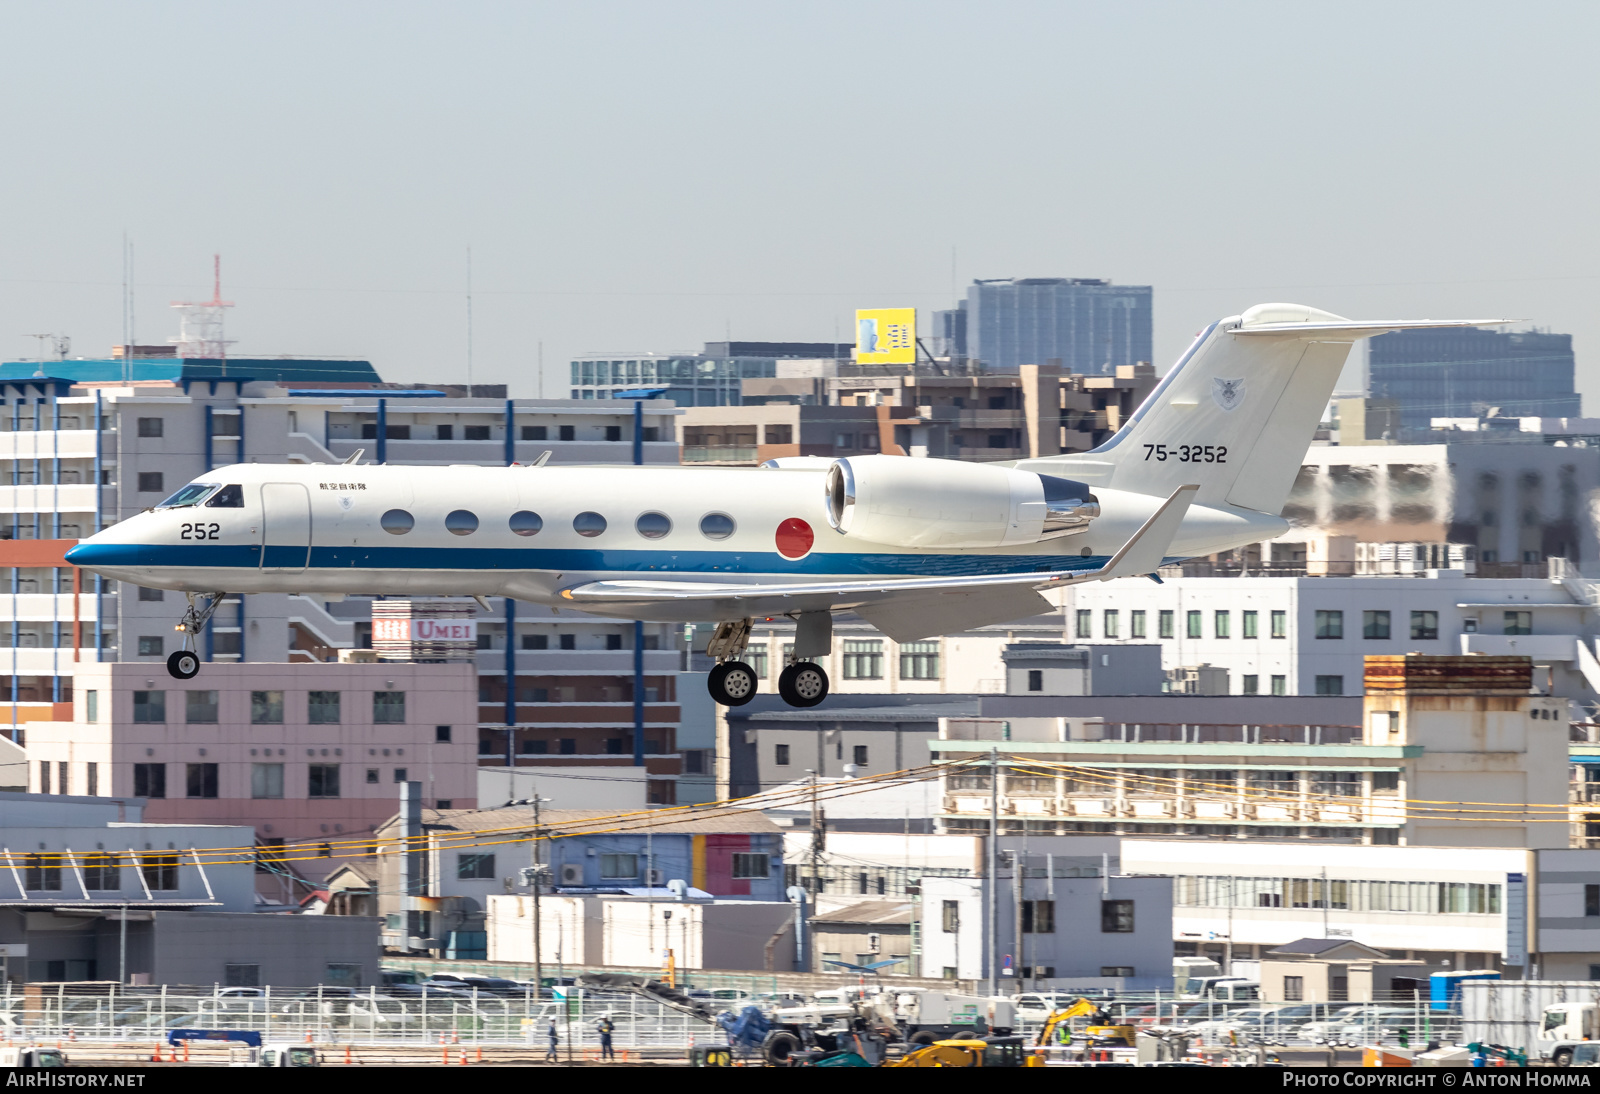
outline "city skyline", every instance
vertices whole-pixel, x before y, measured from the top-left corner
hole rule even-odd
[[[0,358],[34,356],[37,332],[71,335],[74,354],[101,356],[122,339],[122,233],[136,246],[137,340],[160,343],[178,332],[170,301],[204,299],[219,251],[235,353],[365,356],[394,378],[466,379],[468,247],[473,265],[473,379],[534,397],[541,343],[547,397],[563,395],[566,364],[581,353],[681,351],[714,339],[847,340],[855,307],[949,308],[976,277],[1084,277],[1155,286],[1153,363],[1164,371],[1200,325],[1264,300],[1287,299],[1360,316],[1506,315],[1574,336],[1579,390],[1595,387],[1594,247],[1593,150],[1571,136],[1594,127],[1581,50],[1599,16],[1587,5],[1553,4],[1511,13],[1484,5],[1310,8],[998,4],[977,21],[964,3],[752,9],[728,5],[469,5],[287,5],[194,17],[192,5],[12,7],[1,18],[14,42],[71,42],[69,81],[59,52],[23,49],[1,77],[0,135],[25,154],[0,186],[12,215],[0,240]]]

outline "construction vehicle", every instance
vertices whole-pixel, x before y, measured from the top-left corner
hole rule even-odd
[[[1600,994],[1594,981],[1531,981],[1465,980],[1460,985],[1463,1042],[1511,1046],[1559,1067],[1569,1066],[1576,1046],[1600,1040]]]
[[[1040,1049],[1054,1045],[1070,1043],[1070,1022],[1073,1018],[1090,1016],[1091,1020],[1083,1032],[1091,1047],[1135,1047],[1135,1027],[1128,1024],[1114,1024],[1110,1014],[1102,1005],[1089,999],[1080,997],[1068,1006],[1052,1013],[1046,1020],[1036,1040],[1036,1046]],[[1061,1040],[1062,1026],[1067,1026],[1068,1040]]]
[[[67,1066],[67,1058],[59,1048],[36,1046],[15,1046],[0,1048],[0,1068],[63,1067]]]
[[[996,1036],[984,1038],[942,1040],[913,1050],[898,1059],[884,1063],[885,1067],[1025,1067],[1044,1066],[1043,1057],[1028,1052],[1021,1036]]]

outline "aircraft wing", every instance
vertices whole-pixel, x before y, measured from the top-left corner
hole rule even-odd
[[[680,580],[609,580],[585,583],[561,591],[561,596],[576,606],[696,602],[726,612],[727,618],[851,608],[896,640],[907,641],[948,630],[951,626],[970,627],[1038,614],[1051,609],[1038,591],[1082,582],[1153,573],[1160,565],[1199,486],[1187,485],[1179,487],[1102,567],[1091,570],[1040,571],[998,575],[792,583],[729,583]]]

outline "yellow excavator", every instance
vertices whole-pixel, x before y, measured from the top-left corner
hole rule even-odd
[[[1092,1047],[1135,1047],[1135,1026],[1113,1024],[1111,1017],[1104,1007],[1086,998],[1080,997],[1068,1006],[1049,1014],[1036,1040],[1036,1047],[1041,1048],[1066,1041],[1057,1040],[1063,1026],[1075,1017],[1091,1016],[1091,1021],[1084,1031]]]

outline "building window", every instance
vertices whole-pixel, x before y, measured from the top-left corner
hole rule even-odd
[[[1186,611],[1186,634],[1188,638],[1198,639],[1203,637],[1203,612],[1196,610]]]
[[[86,770],[86,785],[85,792],[89,797],[98,796],[99,789],[98,784],[98,762],[87,762],[85,766]]]
[[[544,426],[522,426],[520,432],[521,440],[526,441],[543,441],[548,439],[548,427]]]
[[[1100,969],[1100,976],[1105,977],[1132,977],[1136,975],[1134,966],[1102,966]]]
[[[1101,933],[1133,933],[1135,928],[1134,923],[1134,900],[1102,900]]]
[[[137,435],[141,438],[160,438],[164,436],[164,419],[157,417],[139,417],[137,421]]]
[[[118,864],[118,856],[112,854],[96,853],[85,856],[83,867],[84,887],[91,891],[120,891],[120,870]]]
[[[1282,639],[1287,637],[1287,612],[1280,610],[1273,610],[1270,617],[1271,631],[1271,637],[1275,639]]]
[[[1164,639],[1172,639],[1175,635],[1175,613],[1170,610],[1160,610],[1158,616],[1158,637]]]
[[[600,878],[605,879],[633,879],[639,877],[638,860],[639,856],[634,854],[600,854]]]
[[[521,649],[526,650],[547,650],[549,646],[548,635],[542,634],[523,634],[521,638]]]
[[[164,493],[164,474],[160,472],[139,472],[137,477],[138,491],[142,493]]]
[[[1337,640],[1344,638],[1343,617],[1343,610],[1316,610],[1315,615],[1315,638],[1320,640],[1325,639]]]
[[[340,798],[340,764],[310,764],[308,775],[308,798]]]
[[[843,659],[843,678],[848,679],[878,679],[882,677],[882,643],[878,640],[846,640],[844,644]]]
[[[495,855],[491,853],[459,853],[457,859],[457,878],[467,880],[490,880],[496,876],[495,865]]]
[[[1108,609],[1103,612],[1103,637],[1107,639],[1119,639],[1119,611],[1114,609]]]
[[[764,853],[733,853],[732,858],[732,878],[736,880],[766,879],[771,871],[771,856]]]
[[[549,742],[544,740],[523,740],[520,744],[520,752],[523,754],[537,754],[539,755],[548,754],[548,746]]]
[[[191,763],[186,765],[186,797],[193,798],[214,799],[218,797],[218,763]]]
[[[224,964],[224,987],[261,987],[260,964]]]
[[[1282,696],[1287,694],[1286,675],[1272,675],[1270,683],[1272,695]]]
[[[169,853],[143,854],[140,858],[140,866],[145,884],[151,891],[173,891],[179,889],[178,876],[179,855],[175,852]]]
[[[1023,933],[1054,933],[1054,900],[1023,900],[1021,908]]]
[[[69,763],[65,761],[57,762],[57,794],[66,795],[70,794],[69,781]]]
[[[92,724],[98,722],[98,691],[92,689],[85,692],[85,722]]]
[[[284,771],[284,763],[253,763],[251,767],[251,795],[253,799],[283,799]]]
[[[1363,638],[1370,640],[1389,640],[1391,636],[1391,614],[1388,610],[1374,611],[1363,611]]]
[[[191,690],[186,693],[186,724],[216,724],[218,720],[219,693],[214,690]]]
[[[853,748],[853,763],[859,767],[869,766],[869,747],[866,745],[855,745]]]
[[[158,657],[164,655],[164,639],[159,636],[139,636],[138,641],[138,656],[149,656]]]
[[[1343,676],[1334,674],[1329,675],[1316,675],[1315,680],[1315,695],[1343,695]]]
[[[575,440],[575,426],[571,425],[562,425],[558,427],[558,439],[562,441],[571,441]]]
[[[576,650],[576,635],[571,633],[566,633],[558,636],[558,645],[561,650]]]
[[[622,635],[618,634],[608,634],[604,636],[605,640],[605,649],[609,651],[618,651],[623,648]]]
[[[1283,998],[1289,1002],[1302,1001],[1304,997],[1304,976],[1284,976],[1283,981]]]
[[[936,640],[901,643],[899,647],[900,659],[900,675],[902,679],[938,679],[940,675],[940,643]]]
[[[1503,635],[1532,635],[1531,611],[1505,611],[1503,615]]]
[[[1043,674],[1042,670],[1027,670],[1027,690],[1031,692],[1041,692],[1043,689]]]
[[[1145,610],[1130,610],[1130,639],[1143,639],[1147,637],[1146,614]]]
[[[1080,639],[1093,638],[1092,627],[1092,611],[1080,608],[1076,613],[1076,625],[1075,636]]]
[[[252,691],[251,696],[251,724],[283,724],[283,691]]]
[[[452,727],[447,725],[436,726],[435,743],[450,743],[452,738]]]
[[[374,691],[373,696],[373,722],[377,724],[402,724],[406,721],[405,710],[405,691]]]
[[[1585,917],[1600,917],[1600,884],[1588,884],[1584,885],[1585,909],[1584,913]]]
[[[24,888],[29,891],[62,891],[61,855],[57,853],[39,854],[30,853],[24,856]]]
[[[707,773],[705,761],[707,750],[690,749],[681,751],[683,762],[683,773],[688,774],[703,774]]]
[[[1259,637],[1258,630],[1258,612],[1254,610],[1241,611],[1241,638],[1246,639],[1254,639]]]
[[[135,763],[134,768],[134,796],[143,798],[162,799],[166,798],[166,765],[161,763]]]
[[[1436,640],[1438,636],[1438,611],[1411,611],[1410,616],[1410,637],[1414,640]]]
[[[787,744],[776,744],[774,752],[774,763],[778,766],[788,766],[790,763],[790,746]]]
[[[468,441],[486,441],[491,439],[491,427],[484,425],[465,425],[463,429],[464,439]]]
[[[138,591],[138,600],[141,602],[160,602],[164,600],[164,590],[144,587],[140,587]]]
[[[393,776],[392,781],[397,784],[403,783],[407,781],[408,769],[403,767],[397,767],[393,769]]]
[[[1259,675],[1246,674],[1242,676],[1242,694],[1249,695],[1254,695],[1259,694]]]
[[[378,784],[380,781],[380,769],[374,768],[366,769],[366,778],[365,780],[367,784]]]
[[[959,931],[960,923],[960,911],[959,902],[955,900],[943,900],[942,904],[941,913],[942,931],[946,933],[954,933]]]
[[[1214,637],[1218,639],[1231,639],[1231,623],[1230,612],[1225,610],[1214,611]]]
[[[339,724],[341,719],[341,691],[308,691],[308,723],[313,724]]]
[[[576,739],[570,738],[562,738],[557,740],[558,748],[558,754],[565,755],[573,755],[577,754],[576,745]]]

